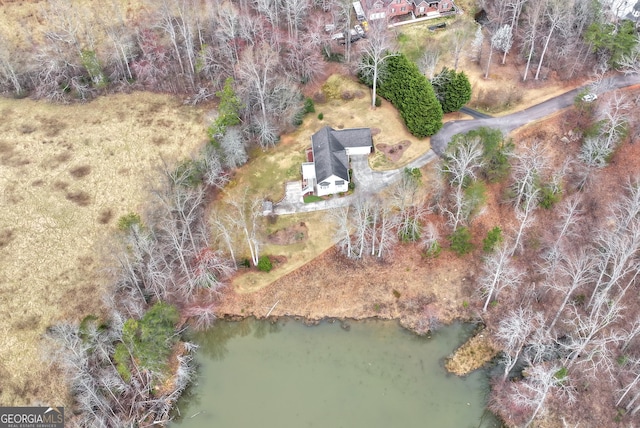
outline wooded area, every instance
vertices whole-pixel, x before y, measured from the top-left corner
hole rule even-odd
[[[439,51],[421,51],[417,64],[407,55],[393,51],[395,33],[373,26],[367,40],[338,47],[323,28],[329,22],[347,30],[352,26],[351,3],[325,0],[229,1],[164,0],[147,4],[130,17],[116,3],[88,9],[69,0],[47,0],[39,12],[45,28],[41,35],[21,39],[0,33],[0,90],[18,97],[31,96],[55,102],[87,101],[105,91],[149,90],[176,93],[193,103],[218,100],[218,114],[209,129],[209,142],[195,158],[165,168],[163,182],[154,187],[147,211],[120,218],[120,248],[114,250],[113,287],[107,300],[108,319],[87,318],[81,323],[64,323],[50,328],[55,358],[68,376],[76,406],[74,420],[80,426],[123,426],[140,423],[167,423],[172,406],[193,376],[193,344],[179,341],[174,330],[182,317],[203,330],[213,323],[218,292],[239,266],[259,266],[262,255],[261,199],[247,195],[215,205],[211,225],[205,214],[214,196],[229,182],[231,172],[248,161],[248,143],[267,150],[299,122],[306,109],[302,90],[321,76],[330,59],[343,61],[353,75],[366,73],[375,109],[377,92],[396,106],[412,134],[423,138],[440,130],[443,112],[455,111],[469,101],[471,85],[457,63],[462,54],[475,58],[489,79],[497,66],[494,54],[523,65],[522,81],[543,79],[553,72],[562,80],[592,74],[598,78],[615,66],[633,72],[638,69],[635,26],[618,20],[596,2],[507,0],[480,2],[488,18],[478,30],[452,32],[449,51],[456,60],[453,69],[438,70]],[[612,422],[637,423],[640,391],[636,278],[640,268],[640,184],[631,173],[608,204],[594,210],[588,196],[622,144],[627,141],[635,101],[616,91],[592,104],[578,99],[574,108],[580,150],[559,162],[549,159],[547,142],[539,138],[512,142],[498,131],[483,129],[453,138],[437,167],[441,178],[433,190],[424,188],[419,169],[405,169],[397,183],[381,195],[357,195],[352,205],[331,212],[338,247],[348,259],[391,258],[395,246],[413,243],[428,261],[436,258],[444,250],[481,257],[471,309],[501,347],[501,375],[492,383],[491,409],[511,426],[527,426],[544,414],[576,423],[605,426]],[[482,252],[474,248],[475,221],[481,216],[490,190],[498,188],[500,203],[509,207],[510,223],[494,226],[484,239]],[[548,227],[543,235],[532,237],[530,232],[545,220]],[[437,325],[435,317],[428,318],[422,333]],[[595,401],[607,408],[594,411]]]

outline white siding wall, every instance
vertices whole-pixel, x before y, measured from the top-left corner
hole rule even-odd
[[[350,147],[345,149],[345,151],[348,156],[357,155],[367,155],[371,153],[371,146],[366,146],[364,147]]]
[[[333,175],[317,185],[317,196],[321,196],[339,193],[348,191],[348,182],[343,180],[335,175]],[[342,181],[342,184],[336,184],[336,182],[339,182]],[[328,185],[323,186],[322,183],[326,183]]]
[[[315,173],[315,164],[312,162],[302,163],[302,175],[303,179],[307,180],[314,179],[316,178]]]

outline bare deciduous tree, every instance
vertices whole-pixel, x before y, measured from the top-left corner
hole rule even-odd
[[[589,314],[582,314],[575,304],[570,305],[571,313],[565,322],[571,329],[568,342],[561,345],[567,349],[567,355],[562,363],[570,370],[577,363],[584,365],[584,370],[592,372],[594,376],[607,374],[611,375],[614,363],[609,345],[621,342],[624,338],[623,333],[615,329],[608,328],[622,316],[623,307],[618,303],[612,302],[605,298],[601,298],[596,303],[598,310]]]
[[[559,293],[563,299],[553,319],[549,325],[548,330],[552,331],[559,319],[569,301],[575,292],[593,280],[594,269],[594,260],[591,254],[583,250],[575,254],[563,252],[558,253],[559,262],[557,271],[554,276],[545,283],[545,286]]]
[[[358,65],[362,74],[372,79],[372,97],[371,108],[375,110],[376,92],[378,82],[381,77],[381,72],[384,68],[385,62],[388,58],[399,55],[393,51],[392,39],[388,31],[386,20],[376,20],[371,22],[364,49],[363,50],[363,58]]]
[[[485,72],[485,80],[489,77],[490,68],[492,59],[492,55],[494,50],[499,50],[505,52],[510,50],[512,42],[512,36],[510,27],[507,25],[502,25],[495,31],[491,38],[491,45],[489,55]]]
[[[607,102],[598,109],[599,131],[597,135],[586,138],[581,148],[579,158],[585,162],[589,166],[601,168],[607,165],[611,155],[615,150],[626,133],[628,121],[628,116],[630,105],[624,95],[618,92],[614,92]]]
[[[549,45],[549,43],[553,35],[557,30],[564,31],[563,24],[570,14],[572,5],[568,2],[560,0],[547,0],[545,15],[547,19],[547,27],[548,32],[543,47],[534,79],[539,80],[540,73]]]
[[[454,71],[457,71],[460,57],[470,37],[469,29],[466,27],[459,27],[454,30],[449,40],[450,50],[453,56],[454,62]]]
[[[473,61],[480,63],[482,55],[482,49],[484,41],[484,35],[482,30],[482,26],[478,25],[475,33],[474,38],[471,43],[471,49],[469,54]]]
[[[236,168],[246,163],[248,159],[248,156],[241,131],[238,127],[227,127],[225,134],[221,139],[220,144],[224,154],[224,162],[227,167],[232,168]]]
[[[544,412],[546,403],[549,396],[555,393],[562,393],[568,401],[573,402],[574,396],[569,384],[569,379],[564,370],[560,366],[552,364],[535,364],[528,367],[526,371],[526,376],[524,380],[518,383],[515,389],[513,397],[514,401],[520,405],[525,407],[531,409],[531,414],[523,426],[526,427],[530,426],[537,416]]]
[[[485,302],[482,311],[486,311],[491,301],[496,299],[500,291],[505,287],[517,287],[521,280],[523,275],[512,263],[511,254],[511,248],[509,248],[509,243],[505,241],[496,251],[485,260],[479,282],[480,288],[485,297]]]
[[[505,380],[520,358],[523,351],[531,336],[539,329],[544,329],[544,321],[541,313],[532,311],[531,308],[526,308],[520,307],[515,310],[510,311],[499,323],[496,333],[496,337],[502,346],[503,355],[502,362],[504,364],[503,381]]]
[[[453,208],[449,209],[444,206],[440,207],[449,215],[449,222],[455,232],[460,223],[465,222],[464,215],[465,200],[464,189],[470,183],[468,182],[477,179],[477,173],[484,163],[483,158],[483,149],[481,141],[478,137],[470,138],[462,137],[454,140],[450,143],[443,157],[443,161],[438,166],[440,172],[446,179],[453,190],[451,197]]]
[[[543,17],[546,1],[535,1],[526,8],[526,27],[524,37],[524,42],[522,45],[523,50],[527,57],[527,61],[523,77],[523,81],[527,80],[532,59],[534,57],[536,44]]]
[[[350,213],[351,207],[348,205],[340,207],[334,209],[329,212],[332,219],[336,226],[335,240],[342,253],[348,257],[353,257],[353,248],[351,235],[353,231],[350,220]]]
[[[619,396],[615,404],[617,408],[626,401],[624,405],[625,411],[634,416],[640,409],[640,403],[637,402],[640,397],[640,359],[634,358],[627,362],[623,375],[624,375],[623,386],[616,392]]]
[[[250,200],[246,193],[240,198],[229,202],[233,213],[229,219],[237,229],[241,231],[244,236],[250,255],[253,265],[257,266],[260,256],[261,243],[259,227],[259,220],[261,215],[262,201],[258,198],[254,198]]]
[[[420,69],[426,77],[430,80],[434,78],[437,65],[440,58],[440,51],[435,47],[427,47],[423,52],[421,58],[420,56],[419,65]]]

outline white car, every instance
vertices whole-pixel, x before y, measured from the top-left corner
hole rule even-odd
[[[354,27],[355,30],[360,37],[365,37],[365,32],[362,26],[356,24]]]
[[[589,103],[590,103],[596,100],[597,99],[597,95],[594,93],[586,93],[582,98],[583,101]]]

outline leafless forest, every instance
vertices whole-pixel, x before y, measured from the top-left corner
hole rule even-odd
[[[147,4],[132,18],[114,2],[94,10],[63,0],[48,0],[39,12],[46,31],[32,37],[0,37],[0,89],[5,93],[63,102],[88,100],[104,91],[136,89],[177,93],[193,104],[214,99],[231,77],[241,105],[241,127],[225,129],[227,156],[206,148],[200,156],[166,171],[164,182],[155,189],[147,212],[122,222],[120,248],[114,250],[113,289],[108,298],[109,325],[94,320],[52,327],[49,332],[60,352],[53,351],[69,379],[76,406],[73,421],[80,426],[120,426],[169,421],[172,406],[193,375],[191,352],[196,345],[181,342],[174,345],[172,375],[138,365],[144,350],[129,334],[133,320],[141,320],[155,302],[172,303],[197,328],[207,328],[215,319],[216,291],[235,270],[238,256],[232,236],[244,236],[254,266],[260,261],[259,201],[231,201],[228,212],[209,225],[204,214],[213,194],[226,184],[228,171],[247,161],[244,142],[255,142],[265,149],[277,142],[279,135],[293,125],[304,104],[300,88],[321,76],[327,59],[339,53],[355,74],[361,53],[375,48],[376,37],[353,46],[332,44],[324,25],[351,26],[350,2],[322,0],[250,1],[164,0]],[[611,426],[616,423],[638,424],[640,405],[640,321],[637,298],[640,239],[640,184],[631,172],[596,213],[589,197],[620,144],[626,143],[636,103],[618,92],[581,111],[587,119],[579,123],[580,150],[561,162],[549,159],[545,140],[517,141],[517,149],[502,147],[506,162],[502,200],[511,209],[511,221],[502,225],[502,237],[483,257],[473,300],[477,313],[501,347],[501,373],[492,382],[491,408],[511,426],[528,426],[547,414],[572,426]],[[444,237],[472,227],[482,211],[483,189],[472,191],[474,183],[490,182],[491,168],[480,138],[460,138],[451,145],[440,164],[441,184],[433,193],[423,191],[417,171],[406,170],[402,180],[380,199],[359,197],[352,206],[333,213],[339,246],[349,258],[393,257],[393,247],[401,242],[418,242],[426,257],[435,257],[449,246]],[[497,62],[516,61],[523,65],[522,81],[539,80],[553,72],[563,79],[598,74],[632,59],[587,35],[590,26],[609,22],[612,12],[594,2],[503,0],[481,4],[487,15],[482,30],[452,37],[454,54],[474,56],[489,78]],[[547,232],[534,240],[528,232],[544,220]],[[435,70],[438,57],[431,52],[422,57],[427,69]],[[436,325],[436,319],[426,322],[425,331]]]
[[[259,1],[224,1],[166,0],[144,3],[132,16],[115,1],[90,6],[67,0],[49,0],[40,4],[37,17],[43,28],[42,34],[21,33],[16,29],[17,36],[0,35],[0,89],[18,96],[28,95],[57,102],[91,99],[104,90],[150,90],[179,94],[194,103],[212,99],[228,77],[234,78],[244,106],[245,129],[250,137],[265,146],[275,143],[279,134],[290,126],[301,105],[300,85],[310,81],[323,72],[323,54],[329,54],[329,34],[324,31],[324,24],[337,22],[350,11],[325,1],[298,0],[283,2]]]

